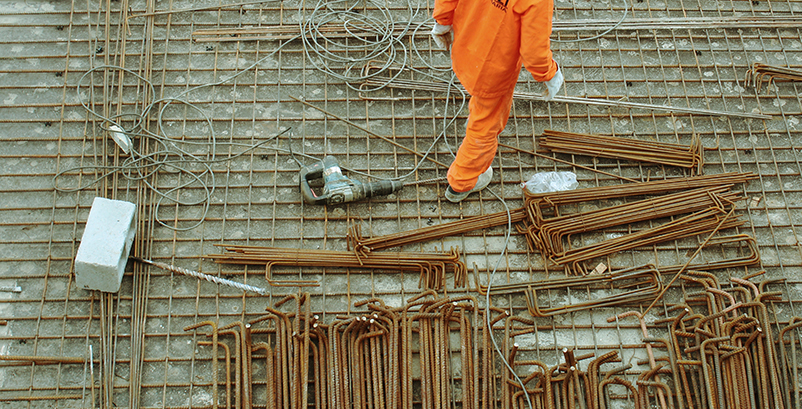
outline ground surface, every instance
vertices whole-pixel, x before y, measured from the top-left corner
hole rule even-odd
[[[497,193],[512,210],[524,204],[519,184],[538,171],[574,170],[582,188],[619,183],[616,178],[501,148],[490,189],[457,205],[443,199],[444,184],[421,184],[371,201],[334,207],[304,205],[297,189],[298,165],[287,149],[313,157],[334,154],[343,166],[375,176],[421,180],[445,176],[445,169],[366,133],[364,128],[422,153],[431,148],[431,158],[448,164],[462,134],[468,112],[458,91],[361,87],[360,77],[389,78],[404,63],[402,78],[448,84],[448,55],[432,49],[424,26],[432,4],[360,3],[348,18],[357,23],[374,15],[378,29],[405,33],[399,40],[314,37],[318,42],[298,40],[299,20],[318,24],[334,13],[307,3],[300,13],[297,1],[253,3],[221,8],[214,2],[32,2],[0,1],[0,136],[4,146],[0,163],[0,286],[20,286],[21,292],[0,291],[0,354],[89,357],[91,345],[95,365],[27,365],[0,367],[0,400],[3,407],[53,407],[53,400],[31,400],[25,396],[63,396],[57,407],[115,406],[180,407],[210,404],[209,375],[209,350],[195,346],[200,337],[182,330],[187,325],[208,319],[224,323],[253,318],[293,288],[277,287],[265,298],[163,271],[129,266],[119,294],[103,295],[74,287],[72,265],[93,197],[102,196],[140,204],[134,254],[267,288],[264,270],[218,265],[200,256],[222,252],[217,243],[344,250],[347,228],[359,223],[365,236],[381,235],[504,210]],[[675,30],[616,29],[598,40],[554,43],[552,48],[567,80],[561,95],[726,112],[771,115],[770,119],[757,119],[571,103],[517,100],[501,142],[531,150],[544,128],[685,144],[696,134],[706,148],[704,173],[753,172],[760,177],[738,190],[746,198],[738,212],[748,223],[737,231],[753,236],[760,246],[761,266],[769,277],[788,279],[777,287],[788,301],[774,305],[781,321],[802,313],[802,213],[801,88],[786,81],[758,89],[745,83],[747,69],[754,63],[802,67],[802,38],[798,20],[793,27],[704,27],[703,18],[794,17],[802,14],[802,1],[640,1],[633,3],[628,19],[666,24],[688,18],[697,19]],[[608,324],[605,319],[622,310],[609,309],[538,319],[539,331],[518,343],[542,360],[557,361],[563,346],[599,352],[620,348],[624,360],[644,355],[634,323]],[[277,278],[319,280],[321,285],[310,289],[314,311],[324,312],[323,320],[354,310],[353,302],[378,295],[395,307],[419,292],[417,275],[287,270]],[[407,250],[430,251],[459,247],[468,266],[485,272],[498,266],[495,283],[545,278],[541,256],[528,250],[525,239],[514,233],[505,249],[504,227],[416,245]],[[580,29],[599,19],[608,28],[623,15],[623,2],[557,1],[554,40],[573,40],[599,33]],[[104,130],[111,124],[104,117],[140,132],[133,145],[140,152],[172,151],[156,174],[132,165]],[[616,269],[657,260],[666,265],[685,263],[699,239],[611,257],[606,262]],[[563,156],[581,164],[633,179],[656,179],[684,174],[676,168]],[[283,25],[284,37],[239,41],[231,32],[205,33],[198,30],[255,28]],[[522,71],[518,91],[539,94],[543,88]],[[499,298],[495,305],[526,314],[521,298]],[[593,295],[554,293],[542,301],[556,304]],[[299,97],[361,127],[349,125],[293,100]],[[721,278],[746,274],[742,269],[719,272]],[[113,392],[101,396],[95,389],[114,384]],[[465,292],[449,282],[448,293]],[[361,70],[370,59],[374,68],[365,74]],[[306,166],[312,158],[295,155]]]

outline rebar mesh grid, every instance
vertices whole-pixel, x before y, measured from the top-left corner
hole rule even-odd
[[[0,355],[70,357],[81,361],[32,363],[26,360],[0,363],[0,398],[14,407],[211,407],[211,349],[197,344],[204,338],[182,328],[208,319],[223,324],[254,318],[295,288],[273,287],[271,296],[261,297],[131,263],[118,295],[84,291],[74,285],[72,263],[93,197],[100,196],[138,203],[138,229],[133,254],[268,288],[263,269],[217,265],[201,256],[221,252],[217,243],[345,250],[347,229],[357,223],[365,236],[377,236],[505,210],[498,200],[485,191],[456,206],[443,200],[444,184],[420,184],[388,196],[334,208],[305,205],[297,191],[298,166],[289,152],[267,149],[275,147],[313,156],[334,155],[346,167],[380,177],[397,177],[414,170],[418,157],[291,99],[295,96],[422,153],[444,129],[444,115],[458,115],[431,157],[447,164],[462,135],[467,111],[458,95],[408,89],[362,92],[319,70],[317,56],[306,57],[300,40],[198,41],[197,30],[284,26],[298,28],[298,2],[246,2],[231,6],[216,2],[52,2],[0,3],[2,112],[3,150],[0,288],[0,324]],[[800,68],[802,37],[797,27],[636,30],[623,26],[595,41],[552,43],[555,57],[567,76],[563,95],[773,116],[766,120],[518,100],[500,140],[506,144],[534,151],[536,136],[549,129],[686,144],[697,136],[706,148],[704,173],[753,172],[760,178],[739,189],[748,199],[739,212],[749,225],[737,230],[758,240],[760,267],[717,272],[722,281],[764,268],[769,278],[787,278],[770,288],[782,290],[784,301],[772,303],[779,323],[801,314],[802,279],[799,129],[802,107],[797,83],[776,82],[770,89],[745,87],[745,74],[754,62]],[[625,363],[646,358],[637,322],[605,320],[627,309],[609,308],[536,319],[533,335],[518,338],[523,354],[557,366],[565,348],[597,354],[618,350]],[[396,307],[421,291],[414,274],[285,269],[281,277],[320,281],[320,287],[305,288],[323,321],[362,310],[353,303],[375,296]],[[127,159],[107,134],[109,124],[82,106],[127,125],[153,100],[182,96],[195,105],[162,102],[146,115],[143,128],[191,143],[184,161],[145,178],[156,190],[100,166],[120,166]],[[460,247],[467,266],[475,265],[483,284],[501,258],[494,284],[546,278],[543,261],[515,232],[505,247],[506,228],[500,227],[412,246],[409,251],[431,251]],[[662,21],[726,17],[796,17],[802,10],[802,1],[702,1],[632,2],[631,19]],[[619,183],[618,179],[501,148],[491,188],[513,209],[524,205],[520,183],[539,170],[572,170],[584,188]],[[616,255],[603,261],[613,269],[642,264],[681,265],[704,239],[679,241]],[[678,169],[579,156],[563,159],[618,175],[639,180],[681,176]],[[615,24],[624,12],[623,2],[604,3],[557,1],[556,23],[592,19]],[[432,49],[424,27],[404,40],[420,52],[409,65],[422,71],[448,67],[448,55]],[[699,290],[682,285],[671,289],[650,318],[649,330],[657,336],[666,332],[665,326],[651,323],[685,295]],[[745,246],[703,250],[697,262],[744,256]],[[591,300],[599,294],[550,291],[541,300],[554,306],[569,300]],[[494,298],[494,305],[526,316],[526,302],[520,294]],[[411,179],[421,180],[445,176],[445,169],[424,160]],[[556,29],[552,39],[569,41],[597,33],[580,29]],[[407,3],[392,1],[379,4],[400,20],[408,16]],[[518,90],[539,94],[542,88],[523,71]],[[147,153],[158,148],[139,136],[133,145]],[[622,387],[612,395],[625,406],[632,399]],[[568,212],[610,204],[590,203],[563,209]],[[431,4],[420,3],[419,22],[429,15]],[[231,81],[191,91],[193,87],[215,83],[244,71]],[[203,182],[170,191],[196,176]],[[649,367],[641,363],[627,373],[633,377]],[[623,227],[604,232],[611,237],[630,231]],[[447,287],[447,295],[466,293],[466,289]],[[581,237],[573,245],[596,241],[599,237]],[[429,79],[415,72],[411,79]],[[368,15],[374,3],[362,7]]]

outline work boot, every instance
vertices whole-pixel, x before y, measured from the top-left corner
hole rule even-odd
[[[464,192],[456,192],[449,186],[445,192],[445,196],[450,202],[454,203],[458,203],[460,202],[472,193],[480,191],[488,186],[492,178],[493,174],[492,167],[489,167],[486,171],[479,175],[475,186],[471,190]]]

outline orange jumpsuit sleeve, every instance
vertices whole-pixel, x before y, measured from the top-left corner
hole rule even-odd
[[[442,25],[452,25],[453,21],[454,11],[457,6],[458,0],[435,0],[435,5],[433,13],[433,17],[436,21],[438,23]]]
[[[553,55],[550,49],[550,37],[552,30],[553,0],[533,0],[521,14],[521,30],[520,53],[525,67],[531,74],[536,81],[544,82],[553,78],[557,70],[557,64],[553,59]]]

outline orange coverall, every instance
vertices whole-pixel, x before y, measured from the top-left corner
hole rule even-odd
[[[451,49],[452,68],[461,83],[471,95],[466,135],[448,172],[449,185],[456,192],[469,191],[475,186],[478,176],[489,168],[497,151],[498,143],[497,137],[505,127],[509,117],[514,88],[523,64],[536,81],[544,82],[553,78],[558,68],[552,57],[549,38],[552,30],[553,0],[436,0],[433,16],[440,25],[451,25],[454,39]]]

